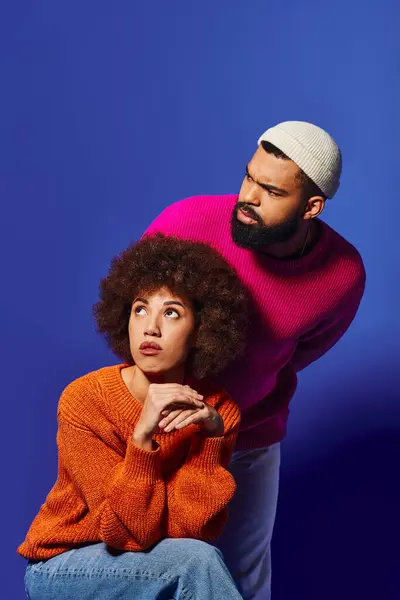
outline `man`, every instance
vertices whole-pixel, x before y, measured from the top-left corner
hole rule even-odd
[[[364,291],[365,273],[362,261],[356,249],[319,218],[328,199],[334,196],[339,186],[342,162],[340,150],[325,130],[305,122],[285,122],[269,129],[259,138],[257,150],[247,167],[239,196],[212,196],[188,198],[165,209],[145,233],[159,232],[208,243],[220,251],[235,268],[249,291],[252,301],[252,318],[246,354],[233,367],[223,373],[219,380],[241,407],[242,427],[231,466],[238,488],[230,507],[229,522],[218,544],[244,599],[266,600],[270,598],[271,574],[270,545],[277,505],[281,440],[285,435],[290,401],[296,389],[298,372],[324,354],[342,337],[354,318]]]

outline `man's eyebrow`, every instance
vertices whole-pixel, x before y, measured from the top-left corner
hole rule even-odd
[[[280,193],[283,195],[288,195],[288,191],[284,189],[277,186],[275,186],[271,184],[263,183],[259,181],[252,176],[249,171],[248,165],[246,165],[245,170],[247,175],[249,175],[257,185],[268,191],[275,191]]]

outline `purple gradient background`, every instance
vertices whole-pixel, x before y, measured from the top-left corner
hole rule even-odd
[[[358,315],[348,334],[328,355],[302,373],[283,450],[282,487],[274,543],[273,598],[396,600],[400,597],[398,569],[400,421],[399,395],[399,167],[399,9],[396,0],[367,3],[361,1],[324,3],[314,0],[299,2],[235,1],[117,2],[55,2],[3,2],[0,17],[0,102],[1,296],[1,350],[3,417],[2,450],[3,463],[2,524],[5,535],[1,598],[22,600],[24,561],[14,553],[56,477],[56,406],[61,389],[73,378],[114,361],[94,332],[90,309],[111,257],[140,234],[164,206],[188,195],[238,192],[244,168],[262,131],[279,120],[310,120],[328,129],[340,143],[345,160],[341,190],[325,211],[325,220],[360,249],[368,271],[367,291]]]

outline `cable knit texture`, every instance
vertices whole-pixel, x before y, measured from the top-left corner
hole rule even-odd
[[[357,250],[324,222],[320,221],[320,238],[312,250],[300,258],[292,260],[276,260],[267,255],[238,247],[232,240],[230,224],[232,212],[239,196],[201,196],[185,199],[166,208],[149,227],[145,235],[161,232],[167,235],[208,243],[219,251],[234,268],[250,293],[251,303],[251,320],[247,347],[243,357],[237,360],[218,377],[218,381],[238,404],[243,415],[236,449],[242,450],[266,446],[279,441],[285,436],[290,401],[297,387],[297,372],[322,356],[342,337],[354,318],[364,291],[365,273],[361,258]]]
[[[188,379],[187,383],[204,395],[206,401],[217,409],[224,421],[225,429],[223,437],[208,438],[199,425],[191,425],[179,431],[168,433],[159,430],[154,436],[155,450],[148,451],[137,448],[132,442],[131,438],[143,406],[131,396],[124,383],[121,374],[121,365],[101,369],[76,380],[66,388],[61,397],[58,408],[58,477],[28,532],[26,539],[18,548],[19,554],[30,559],[46,559],[78,546],[102,541],[115,548],[133,551],[146,550],[163,537],[190,538],[214,541],[222,531],[227,519],[227,506],[235,491],[235,482],[227,469],[236,439],[240,420],[239,408],[224,391],[212,384]]]

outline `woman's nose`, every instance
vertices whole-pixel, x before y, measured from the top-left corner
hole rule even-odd
[[[150,319],[146,325],[145,330],[145,335],[147,335],[159,337],[161,336],[161,330],[158,322],[157,319]]]

